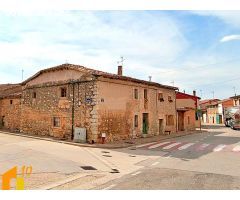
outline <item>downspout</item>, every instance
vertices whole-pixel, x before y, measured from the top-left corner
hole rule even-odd
[[[72,85],[73,89],[73,94],[72,109],[72,130],[71,137],[72,141],[74,137],[74,123],[75,115],[74,110],[75,112],[75,106],[74,108],[75,104],[75,84],[73,81]]]

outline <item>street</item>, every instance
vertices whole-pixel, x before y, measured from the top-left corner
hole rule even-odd
[[[240,131],[235,131],[222,126],[204,126],[204,132],[200,133],[132,147],[120,149],[105,149],[84,147],[80,147],[64,144],[29,138],[21,137],[0,133],[0,170],[1,174],[7,170],[14,166],[33,166],[33,173],[28,177],[26,177],[26,189],[129,189],[225,189],[240,189]]]

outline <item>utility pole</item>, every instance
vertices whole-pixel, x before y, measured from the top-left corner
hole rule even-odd
[[[202,94],[203,96],[202,90],[200,90],[200,95],[202,99]]]
[[[213,100],[215,96],[214,95],[214,91],[212,91],[213,96]]]
[[[234,90],[234,94],[236,97],[236,87],[234,85],[233,90]]]
[[[24,78],[24,70],[22,68],[22,82]]]

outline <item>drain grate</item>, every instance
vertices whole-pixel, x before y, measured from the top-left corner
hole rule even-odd
[[[111,169],[113,170],[109,173],[120,173],[118,169]]]
[[[101,156],[108,157],[113,157],[110,155],[103,155]]]
[[[106,151],[102,151],[102,153],[103,153],[107,154],[111,152]]]
[[[82,169],[87,170],[97,170],[97,169],[91,166],[81,166]]]

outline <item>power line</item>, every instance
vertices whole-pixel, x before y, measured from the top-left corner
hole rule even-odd
[[[211,66],[224,64],[233,62],[240,61],[240,59],[232,59],[234,60],[230,60],[216,63],[202,65],[192,66],[194,67],[189,67],[179,68],[175,67],[175,69],[170,70],[162,72],[160,73],[168,73],[175,72],[177,69],[178,71],[181,70],[179,71],[183,70],[183,71],[187,70],[187,71],[191,69],[195,69],[200,68],[207,67]]]
[[[201,86],[208,86],[217,84],[220,85],[225,85],[226,82],[231,82],[232,81],[239,80],[240,78],[239,76],[238,78],[236,78],[228,80],[223,80],[215,82],[204,84],[198,85]]]

